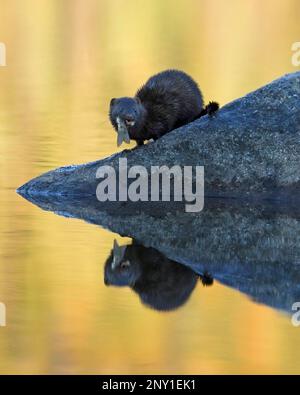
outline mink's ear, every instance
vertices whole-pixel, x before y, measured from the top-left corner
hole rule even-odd
[[[112,98],[110,102],[110,105],[111,107],[115,104],[116,98]]]

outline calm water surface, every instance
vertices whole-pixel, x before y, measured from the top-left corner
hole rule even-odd
[[[109,255],[115,238],[123,245],[129,241],[99,227],[74,219],[67,219],[39,209],[16,194],[15,189],[31,178],[58,166],[94,160],[116,152],[115,136],[107,119],[107,107],[111,97],[133,94],[136,89],[149,75],[166,68],[181,68],[192,74],[201,85],[207,99],[218,100],[223,104],[293,69],[290,62],[290,44],[299,40],[299,1],[253,1],[235,2],[186,1],[164,1],[126,2],[126,7],[120,7],[120,2],[88,0],[40,2],[26,0],[1,2],[0,40],[7,45],[7,67],[0,69],[0,301],[7,306],[7,327],[0,327],[0,373],[295,373],[299,373],[300,329],[292,326],[290,315],[255,302],[235,289],[222,285],[217,281],[210,287],[203,287],[199,280],[186,305],[164,314],[144,306],[137,295],[128,288],[105,287],[103,274],[104,263]]]

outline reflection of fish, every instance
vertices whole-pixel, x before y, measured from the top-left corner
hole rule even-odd
[[[126,126],[124,122],[120,117],[117,117],[117,123],[118,127],[117,134],[117,146],[120,146],[123,142],[123,141],[128,144],[130,143],[130,139],[128,131]]]
[[[114,240],[113,253],[112,269],[115,269],[121,262],[124,256],[126,250],[126,246],[124,246],[120,247],[117,242],[118,241]]]

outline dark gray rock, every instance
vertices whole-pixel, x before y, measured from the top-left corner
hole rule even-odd
[[[278,198],[282,196],[291,196],[300,192],[300,71],[283,77],[223,107],[212,120],[206,116],[192,123],[178,129],[164,136],[156,142],[134,150],[122,152],[105,159],[82,165],[64,167],[47,173],[30,181],[17,191],[25,196],[36,194],[52,194],[72,196],[80,196],[95,195],[97,181],[95,176],[98,166],[111,165],[117,169],[119,157],[126,157],[129,165],[143,165],[148,168],[152,165],[166,165],[170,167],[174,165],[203,165],[205,169],[205,190],[207,195],[232,196],[245,196],[258,194],[262,197]]]

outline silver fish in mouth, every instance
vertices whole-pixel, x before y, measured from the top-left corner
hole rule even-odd
[[[119,117],[118,116],[116,120],[118,128],[117,133],[117,145],[118,147],[124,142],[128,144],[130,143],[130,138],[125,122]]]
[[[127,246],[119,246],[116,240],[114,240],[113,253],[113,259],[111,267],[113,271],[114,270],[119,266],[119,265],[124,257],[126,250]]]

